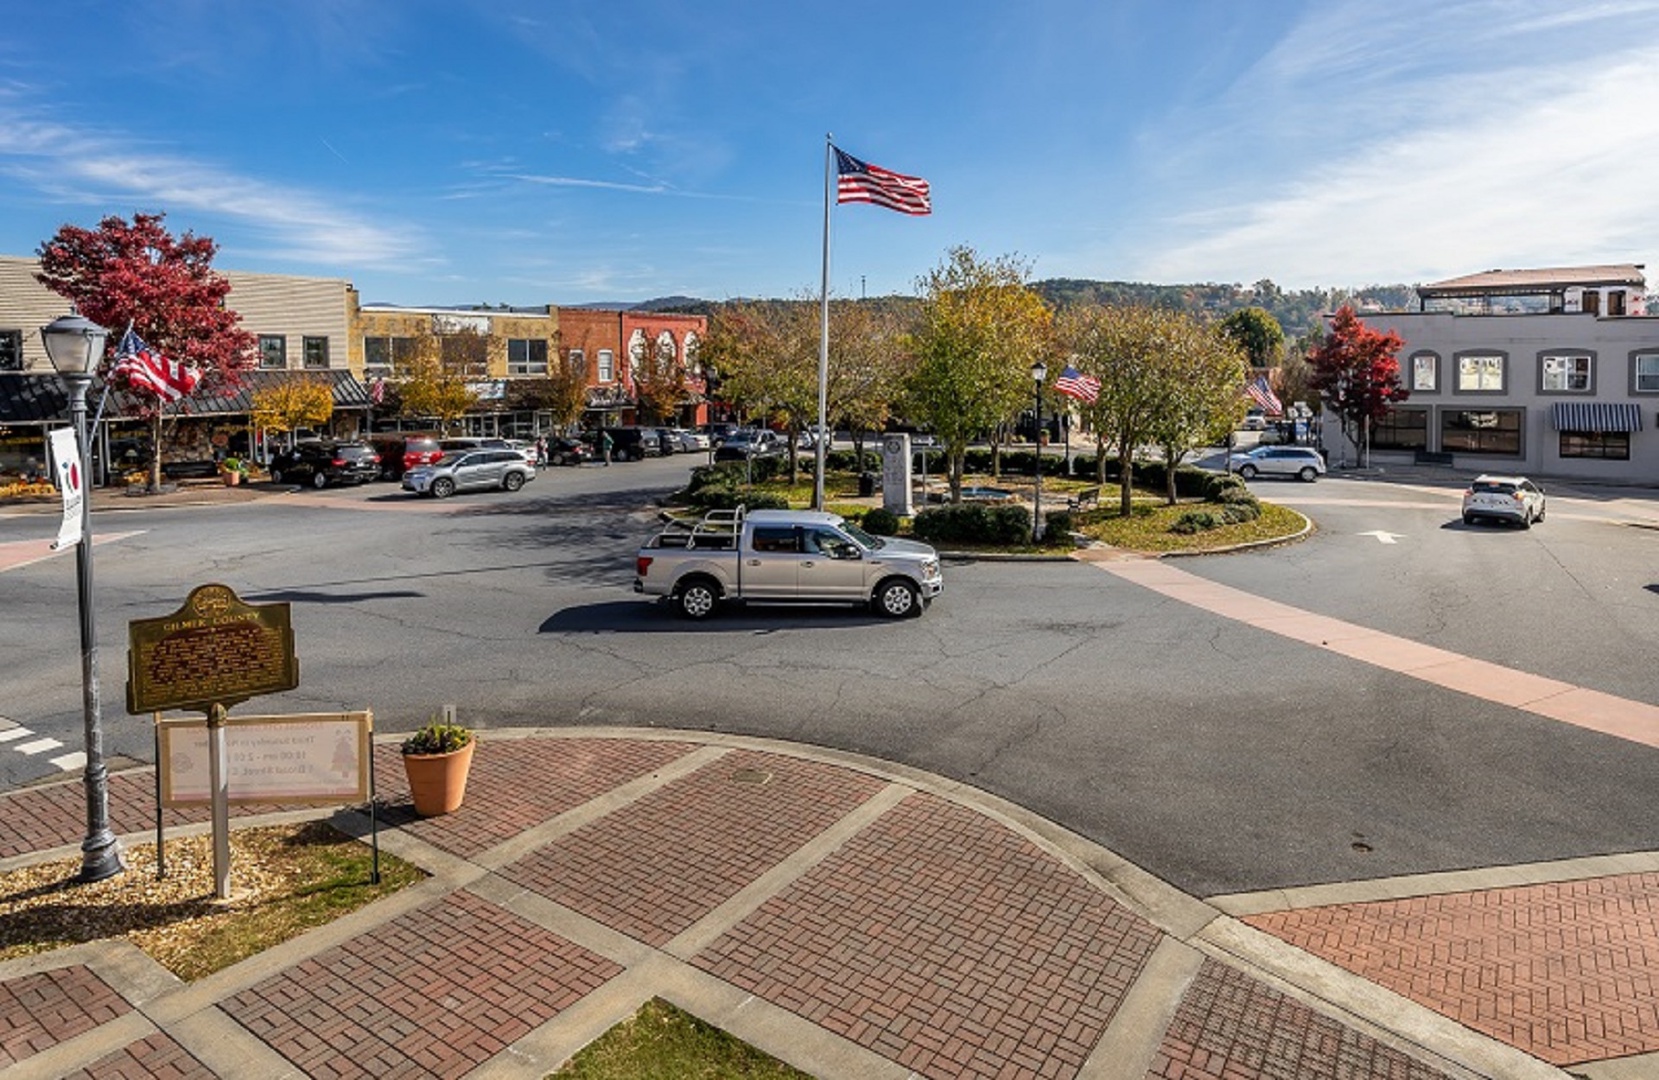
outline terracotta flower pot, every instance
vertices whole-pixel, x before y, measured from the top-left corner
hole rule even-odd
[[[421,816],[435,816],[453,812],[462,804],[474,748],[477,741],[475,737],[459,750],[441,754],[403,754],[403,760],[416,813]]]
[[[221,478],[225,486],[238,486],[242,480],[242,475],[239,471],[221,471]]]

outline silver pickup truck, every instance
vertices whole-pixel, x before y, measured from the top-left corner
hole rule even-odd
[[[835,514],[818,511],[759,510],[747,512],[714,512],[692,525],[674,525],[655,536],[637,553],[634,592],[671,599],[681,614],[692,619],[706,618],[723,602],[842,603],[868,605],[881,614],[895,618],[919,615],[927,603],[943,591],[939,557],[931,546],[906,540],[873,536]]]

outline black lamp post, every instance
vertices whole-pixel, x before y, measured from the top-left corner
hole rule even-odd
[[[1036,451],[1034,460],[1035,468],[1035,477],[1031,541],[1034,547],[1041,539],[1041,494],[1043,430],[1042,409],[1042,391],[1047,372],[1046,364],[1039,360],[1031,366],[1030,370],[1034,383],[1035,390],[1036,430],[1034,436]]]
[[[108,824],[107,772],[103,758],[97,640],[94,620],[92,542],[90,523],[90,490],[85,490],[82,497],[81,530],[76,559],[82,669],[85,758],[86,836],[82,844],[82,868],[76,880],[89,883],[113,876],[125,870],[119,843]],[[58,318],[39,331],[48,356],[70,393],[71,424],[75,427],[83,487],[88,483],[90,451],[86,399],[95,367],[103,355],[108,330],[77,314]]]

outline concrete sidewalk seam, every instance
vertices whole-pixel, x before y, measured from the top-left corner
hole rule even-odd
[[[87,1031],[26,1057],[0,1072],[8,1080],[57,1080],[133,1042],[155,1034],[160,1029],[143,1013],[135,1010],[109,1020]]]
[[[1284,888],[1206,897],[1206,902],[1229,915],[1239,917],[1281,911],[1447,895],[1568,882],[1643,873],[1659,873],[1659,851],[1640,851],[1539,862],[1507,865]]]
[[[1202,965],[1206,954],[1166,935],[1135,979],[1107,1028],[1077,1074],[1076,1080],[1141,1080],[1150,1075],[1162,1043],[1193,980]]]

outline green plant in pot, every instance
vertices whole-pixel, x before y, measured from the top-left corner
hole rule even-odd
[[[426,724],[403,741],[401,750],[415,811],[421,816],[434,816],[449,813],[457,809],[463,801],[470,765],[477,739],[473,731],[461,725],[436,721]]]

